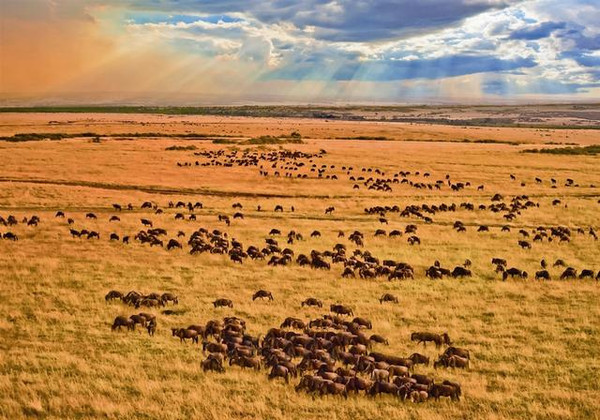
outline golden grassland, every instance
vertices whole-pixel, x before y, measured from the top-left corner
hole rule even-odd
[[[189,145],[191,141],[172,138],[117,140],[105,136],[99,144],[83,139],[0,144],[0,216],[41,216],[39,227],[0,227],[19,234],[19,242],[0,240],[0,417],[111,418],[317,419],[378,418],[599,418],[600,385],[600,283],[591,280],[559,281],[560,270],[550,268],[554,281],[514,280],[502,282],[489,261],[498,256],[533,274],[544,257],[549,263],[560,257],[575,268],[600,270],[600,245],[587,235],[574,234],[571,243],[536,243],[526,252],[517,247],[518,229],[560,225],[598,229],[600,192],[589,185],[600,186],[599,157],[590,156],[559,156],[518,153],[529,146],[427,142],[332,140],[335,136],[384,135],[401,141],[422,132],[420,139],[491,138],[496,130],[504,141],[548,142],[530,129],[484,129],[313,121],[201,117],[172,117],[168,126],[143,126],[144,116],[5,115],[0,116],[0,135],[22,132],[51,132],[46,120],[79,120],[51,130],[79,133],[87,120],[99,134],[130,132],[134,129],[174,133],[190,131],[247,136],[301,131],[307,144],[283,147],[308,152],[328,151],[319,163],[335,165],[339,180],[260,177],[257,168],[179,167],[175,163],[196,160],[191,151],[164,151],[170,145]],[[300,302],[311,295],[320,298],[327,305],[338,302],[352,306],[356,314],[373,320],[373,331],[389,338],[390,346],[375,345],[375,350],[406,356],[417,350],[434,358],[439,350],[409,342],[412,331],[448,332],[456,345],[470,349],[473,356],[469,371],[419,367],[416,371],[462,383],[464,399],[457,403],[446,400],[414,404],[387,396],[315,397],[295,392],[291,384],[267,380],[267,375],[228,367],[224,374],[201,372],[201,348],[172,338],[170,328],[235,315],[245,319],[251,334],[263,333],[289,315],[308,320],[326,313],[327,309],[301,308]],[[109,233],[133,234],[141,229],[140,217],[150,218],[173,237],[179,229],[188,235],[200,227],[224,230],[247,246],[262,245],[271,228],[300,231],[305,239],[291,246],[297,254],[330,249],[339,241],[354,249],[346,239],[337,239],[337,230],[365,232],[365,248],[380,258],[412,263],[418,273],[413,281],[342,279],[340,265],[318,272],[302,266],[271,267],[257,260],[237,265],[220,255],[189,255],[187,249],[170,251],[136,243],[128,245],[108,241]],[[497,191],[508,198],[524,193],[540,204],[508,224],[499,214],[479,210],[435,214],[431,225],[390,213],[388,226],[362,211],[372,205],[446,204],[468,202],[487,205]],[[110,290],[171,291],[181,299],[175,315],[158,315],[158,331],[153,338],[142,332],[110,332],[113,317],[140,312],[119,303],[105,304],[104,295]],[[401,170],[431,172],[430,182],[450,174],[455,181],[469,181],[473,186],[459,192],[416,189],[394,183],[392,193],[355,190],[340,166],[376,167],[390,173]],[[473,261],[473,278],[429,281],[422,272],[437,259],[450,269],[468,258]],[[421,246],[409,246],[405,239],[373,238],[375,229],[403,229],[409,223],[418,224]],[[168,201],[202,201],[197,221],[174,221],[175,209],[166,209]],[[75,227],[100,231],[101,240],[71,239],[66,222],[53,216],[58,209],[76,219]],[[557,130],[552,140],[589,144],[598,143],[598,132],[578,130],[568,133]],[[228,227],[218,221],[217,214],[232,215],[232,203],[242,202],[244,217]],[[121,222],[109,222],[113,203],[130,203],[137,208],[120,213]],[[261,288],[273,291],[274,302],[251,302],[252,293]],[[159,216],[138,206],[147,199],[158,203],[166,212]],[[234,309],[214,309],[211,302],[219,296],[233,299]],[[378,297],[387,291],[400,297],[399,305],[379,304]],[[199,151],[238,148],[194,140]],[[456,219],[468,225],[467,233],[456,233],[451,226]],[[491,233],[476,233],[479,224],[489,224]],[[564,179],[573,178],[580,187],[564,187]],[[99,215],[95,222],[83,218],[89,210]],[[150,125],[168,117],[148,115]],[[511,234],[499,232],[504,223],[513,227]],[[337,208],[331,217],[323,212],[329,205]],[[284,205],[284,213],[273,213],[276,203]],[[550,177],[560,180],[556,189],[550,187]],[[317,228],[323,237],[308,237]],[[556,198],[562,200],[560,207],[550,204]],[[268,145],[257,150],[278,150]],[[205,124],[190,129],[188,123]]]

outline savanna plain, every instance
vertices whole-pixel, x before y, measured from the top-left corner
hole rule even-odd
[[[526,153],[531,149],[600,145],[600,130],[476,127],[285,118],[95,114],[1,113],[0,136],[39,133],[25,141],[0,141],[0,215],[6,222],[11,214],[17,223],[1,225],[0,258],[0,417],[84,418],[317,419],[397,418],[464,419],[600,418],[600,281],[600,243],[594,237],[600,226],[600,157],[593,154]],[[271,379],[263,358],[260,372],[223,362],[224,373],[203,369],[203,341],[216,343],[215,337],[201,337],[198,344],[174,336],[171,330],[234,316],[245,320],[245,333],[261,342],[289,316],[305,323],[329,315],[332,303],[351,307],[354,316],[339,315],[345,322],[359,316],[372,322],[372,329],[360,328],[361,334],[384,336],[390,344],[372,343],[367,351],[405,357],[417,352],[430,358],[431,364],[417,364],[409,374],[427,375],[440,385],[445,379],[461,385],[460,401],[444,397],[416,403],[393,394],[370,395],[365,390],[339,395],[295,389],[303,376]],[[411,341],[413,332],[447,333],[453,346],[470,351],[469,368],[432,366],[448,346]],[[179,303],[137,308],[104,296],[110,291],[175,294]],[[156,330],[152,337],[143,327],[110,329],[116,317],[142,313],[154,314]],[[284,257],[278,250],[262,259],[244,256],[249,246],[265,249],[267,238],[294,252],[290,260],[274,265],[268,261]],[[386,259],[413,267],[413,277],[389,280],[389,273],[370,276]],[[224,243],[225,253],[207,251],[190,253],[193,233],[204,227],[201,237],[211,246]],[[142,218],[167,232],[155,236],[164,244],[141,242],[139,232],[149,230]],[[468,270],[471,276],[425,276],[437,260],[441,268]],[[506,259],[506,267],[529,273],[504,279],[491,259]],[[353,275],[344,276],[344,258],[365,263],[365,252],[379,262],[350,268]],[[315,268],[297,263],[299,254],[316,257],[331,268]],[[234,241],[242,244],[241,264],[228,255]],[[251,298],[260,289],[272,292],[273,300]],[[323,307],[300,305],[309,296],[322,301]],[[287,337],[309,333],[300,328],[284,328]],[[83,230],[98,232],[99,238],[72,235]],[[560,279],[568,266],[576,270],[575,278]],[[212,305],[218,298],[230,299],[233,307]],[[336,244],[342,244],[346,254],[332,258]],[[362,233],[362,246],[349,238],[354,231]],[[397,297],[398,302],[379,302],[385,293]],[[536,279],[536,272],[546,270],[551,279]],[[216,229],[222,241],[206,239]],[[182,245],[167,251],[171,238]],[[585,270],[592,270],[592,277],[579,278]],[[360,378],[371,380],[369,373],[357,373]],[[414,225],[417,231],[406,233],[407,225]],[[298,366],[302,356],[290,358]]]

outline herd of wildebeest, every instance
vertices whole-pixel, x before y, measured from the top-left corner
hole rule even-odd
[[[459,402],[462,392],[460,384],[449,380],[436,381],[432,376],[415,373],[417,365],[430,365],[430,357],[416,352],[405,358],[373,350],[375,346],[389,345],[388,339],[380,335],[367,333],[373,329],[372,321],[362,317],[355,317],[351,307],[339,304],[330,304],[330,312],[307,322],[295,317],[286,317],[278,327],[271,328],[263,335],[254,336],[247,333],[245,320],[234,316],[227,316],[222,319],[210,320],[204,324],[193,324],[186,327],[171,328],[172,336],[183,342],[190,341],[202,346],[203,360],[200,365],[204,371],[225,372],[225,365],[260,371],[267,370],[269,379],[281,378],[288,384],[292,379],[299,378],[295,390],[322,395],[340,395],[347,398],[349,393],[364,393],[368,395],[391,394],[405,400],[423,402],[430,398],[446,397]],[[433,343],[436,348],[447,347],[433,364],[433,368],[443,367],[469,369],[471,356],[467,349],[454,346],[447,333],[413,332],[409,339],[417,344]],[[178,304],[178,297],[170,293],[150,293],[146,295],[133,290],[125,294],[112,289],[105,296],[106,302],[120,301],[137,309],[144,307],[152,308]],[[113,331],[124,328],[133,332],[138,325],[146,329],[151,337],[155,334],[157,327],[156,315],[144,311],[128,316],[116,316],[111,327]],[[274,300],[272,292],[260,289],[252,297],[253,301],[260,299]],[[301,302],[301,306],[323,307],[323,302],[316,297],[310,297]],[[213,302],[214,308],[223,307],[234,308],[231,299],[219,298]],[[384,294],[379,302],[398,303],[398,298],[390,294]]]
[[[76,220],[76,213],[57,211],[54,218],[65,224],[72,239],[100,240],[107,236],[109,241],[129,246],[144,245],[176,252],[186,247],[191,255],[207,253],[227,256],[233,263],[243,265],[249,260],[264,261],[270,266],[298,265],[316,270],[330,270],[338,264],[342,278],[405,280],[421,276],[409,262],[381,259],[365,248],[369,238],[385,237],[393,241],[405,238],[407,243],[417,247],[422,244],[418,226],[432,225],[436,214],[462,212],[488,212],[503,216],[502,226],[474,225],[455,220],[451,228],[459,233],[472,229],[482,236],[494,229],[506,235],[518,229],[515,245],[528,252],[539,242],[568,243],[576,236],[593,244],[598,238],[594,227],[539,226],[532,228],[516,228],[510,225],[524,212],[542,205],[524,194],[509,197],[494,193],[489,203],[454,203],[395,205],[377,205],[364,209],[364,215],[380,226],[371,233],[353,229],[337,231],[338,242],[330,249],[313,249],[309,254],[297,253],[292,247],[299,241],[320,241],[320,230],[302,233],[295,230],[284,232],[275,227],[266,232],[260,243],[244,244],[224,230],[245,218],[241,202],[233,202],[231,213],[214,216],[224,229],[195,228],[190,235],[185,230],[169,231],[163,227],[166,217],[190,226],[205,207],[201,201],[170,201],[163,207],[148,200],[140,206],[113,204],[111,213],[101,212],[111,227],[106,235],[84,225],[97,226],[99,216],[92,212],[79,216],[85,220]],[[235,316],[171,329],[172,335],[184,342],[188,340],[201,345],[206,358],[200,365],[206,371],[224,372],[225,365],[268,371],[268,379],[282,378],[286,382],[299,377],[295,390],[319,394],[335,394],[347,397],[350,392],[363,392],[369,395],[385,393],[418,402],[445,397],[458,401],[461,395],[461,384],[414,373],[419,364],[430,365],[430,358],[416,352],[407,357],[378,352],[376,347],[390,344],[384,336],[366,333],[374,327],[369,320],[355,315],[350,306],[332,302],[329,313],[308,322],[291,316],[259,337],[246,333],[246,321]],[[363,186],[370,190],[389,192],[395,184],[421,189],[459,191],[472,187],[470,183],[454,181],[450,175],[429,183],[430,173],[400,171],[388,177],[382,169],[316,164],[327,152],[323,150],[314,154],[286,150],[260,152],[245,150],[196,152],[197,162],[178,163],[180,167],[203,166],[232,167],[236,166],[259,167],[260,175],[305,178],[315,175],[319,178],[337,180],[346,174],[356,190]],[[467,349],[454,346],[447,333],[414,332],[409,339],[416,343],[434,343],[436,348],[447,347],[432,364],[436,368],[441,367],[469,369],[471,356]],[[141,311],[160,310],[167,316],[172,311],[165,306],[179,304],[179,298],[170,292],[143,294],[134,290],[124,294],[113,289],[105,297],[107,302],[117,300]],[[572,267],[562,259],[551,261],[541,260],[539,267],[530,270],[536,280],[600,279],[600,270],[596,274],[593,267]],[[149,312],[140,312],[127,316],[116,316],[111,330],[145,328],[152,337],[157,332],[157,317]],[[430,279],[472,277],[472,262],[468,259],[453,267],[445,267],[436,259],[422,275]],[[509,265],[506,258],[496,257],[491,260],[491,268],[501,280],[530,278],[527,270]],[[43,221],[36,215],[19,220],[13,214],[5,218],[0,216],[0,225],[8,227],[26,225],[25,229],[34,229]],[[117,231],[122,217],[138,217],[141,228],[136,232]],[[228,310],[235,306],[229,297],[216,297],[212,303],[215,311]],[[403,229],[385,229],[395,215],[411,220]],[[258,289],[251,300],[274,300],[273,293]],[[323,302],[315,297],[308,297],[299,305],[323,308]],[[400,301],[393,294],[385,293],[379,299],[380,304],[395,304]],[[272,212],[296,212],[295,207],[276,204]],[[19,238],[15,232],[5,231],[0,238],[17,242]],[[563,185],[571,189],[580,186],[573,179],[566,179]],[[337,209],[329,204],[323,212],[331,216]],[[558,198],[551,201],[552,206],[567,206]],[[550,179],[551,188],[557,188],[558,180]],[[257,205],[256,212],[271,211]],[[511,174],[509,182],[520,182]],[[477,190],[484,191],[485,185],[478,185]],[[537,184],[543,183],[543,179],[535,178]]]

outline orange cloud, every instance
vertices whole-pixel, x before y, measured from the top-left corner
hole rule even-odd
[[[24,20],[14,18],[0,20],[0,93],[39,94],[51,92],[59,86],[67,85],[72,79],[94,67],[100,59],[110,53],[114,46],[111,40],[100,35],[98,25],[92,20]]]

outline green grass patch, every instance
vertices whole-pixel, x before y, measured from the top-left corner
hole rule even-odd
[[[197,147],[194,145],[184,146],[180,146],[174,145],[166,148],[164,149],[167,151],[186,151],[197,150]]]
[[[533,149],[528,149],[523,151],[523,153],[540,153],[556,155],[590,155],[595,156],[600,153],[600,145],[589,145],[591,146],[571,147],[555,148]]]

